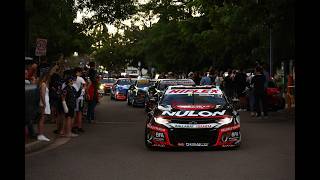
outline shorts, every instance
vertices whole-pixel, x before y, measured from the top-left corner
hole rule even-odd
[[[75,111],[78,112],[83,112],[84,106],[84,100],[82,99],[77,99],[76,102],[76,106]]]
[[[69,108],[68,106],[68,113],[65,113],[65,117],[67,118],[68,117],[74,118],[75,113],[74,108]]]
[[[61,101],[57,100],[58,101],[53,101],[50,103],[53,108],[56,108],[54,109],[58,112],[57,113],[61,114],[64,113],[63,106]]]

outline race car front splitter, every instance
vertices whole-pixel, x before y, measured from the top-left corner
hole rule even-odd
[[[146,140],[149,145],[156,147],[164,147],[168,148],[173,147],[223,147],[221,148],[228,147],[235,147],[239,145],[241,140],[240,128],[240,124],[227,126],[220,128],[213,132],[211,136],[217,136],[216,140],[213,142],[196,142],[198,141],[193,139],[187,142],[186,141],[173,143],[173,140],[170,141],[169,134],[169,129],[148,123],[147,125],[147,129]],[[216,138],[211,138],[214,139]]]

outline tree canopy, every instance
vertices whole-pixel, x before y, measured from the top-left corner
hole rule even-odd
[[[270,30],[272,33],[272,41],[274,65],[279,65],[280,61],[294,58],[294,28],[293,1],[287,0],[274,1],[268,0],[260,1],[258,0],[230,1],[216,0],[151,0],[146,4],[137,7],[137,11],[144,13],[144,17],[157,16],[160,20],[150,26],[144,25],[142,29],[143,30],[126,28],[128,29],[122,38],[126,42],[121,48],[127,49],[124,52],[126,58],[122,59],[123,63],[128,56],[132,59],[138,59],[144,62],[145,65],[155,67],[161,71],[175,71],[206,70],[211,66],[226,69],[226,68],[241,67],[246,68],[254,66],[256,61],[269,63]]]
[[[137,0],[80,0],[76,3],[72,0],[58,0],[54,2],[41,0],[28,0],[26,6],[26,12],[29,24],[29,44],[34,44],[35,38],[40,37],[48,38],[48,54],[54,54],[60,52],[67,54],[76,51],[87,53],[92,53],[96,60],[107,67],[119,70],[127,65],[136,65],[140,60],[144,67],[154,67],[160,71],[177,71],[206,70],[211,66],[218,68],[252,67],[256,61],[265,62],[269,61],[270,31],[272,35],[272,41],[274,66],[278,66],[280,61],[294,59],[294,0],[281,0],[277,1],[265,0],[151,0],[144,4],[139,4]],[[80,24],[72,22],[78,10],[87,10],[93,13],[92,17],[84,19]],[[108,31],[107,24],[113,24],[124,32],[112,34]],[[126,25],[121,21],[131,18],[131,26]],[[143,25],[133,24],[140,19]],[[151,19],[159,19],[153,23]]]

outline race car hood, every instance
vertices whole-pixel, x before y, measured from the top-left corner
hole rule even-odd
[[[237,112],[232,110],[230,107],[217,107],[219,106],[211,107],[208,105],[193,105],[189,107],[184,106],[177,109],[177,107],[173,108],[170,104],[165,107],[159,106],[155,109],[153,116],[154,123],[160,124],[168,128],[185,128],[190,129],[209,128],[213,128],[217,129],[223,126],[227,125],[231,123],[236,119],[240,122],[236,115],[237,115]],[[190,108],[190,110],[186,110],[186,108]],[[183,108],[184,110],[180,109]]]
[[[142,87],[137,89],[140,91],[142,91],[147,92],[149,88],[150,87],[144,87],[142,88]]]
[[[177,105],[178,104],[175,104],[171,105],[165,105],[167,106],[158,105],[154,113],[155,118],[156,117],[164,117],[169,119],[174,118],[217,118],[225,116],[231,116],[235,114],[237,112],[233,111],[230,107],[224,107],[219,105],[207,104],[203,104],[185,105],[181,104]]]
[[[110,87],[113,86],[113,83],[105,83],[105,87],[106,86]]]
[[[119,90],[128,90],[130,86],[131,85],[116,85],[116,88]]]

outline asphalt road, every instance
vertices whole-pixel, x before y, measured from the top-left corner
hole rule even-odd
[[[181,179],[186,180],[212,179],[219,180],[291,180],[295,179],[295,137],[294,116],[278,112],[270,113],[269,119],[253,119],[249,117],[247,112],[241,112],[241,122],[242,144],[239,149],[227,151],[219,150],[169,151],[151,151],[144,147],[144,127],[146,116],[143,108],[128,107],[125,101],[111,101],[107,95],[96,108],[97,124],[86,124],[84,134],[71,140],[67,143],[44,152],[29,155],[25,156],[25,180],[112,180],[116,179],[123,180],[130,179],[177,180]]]

